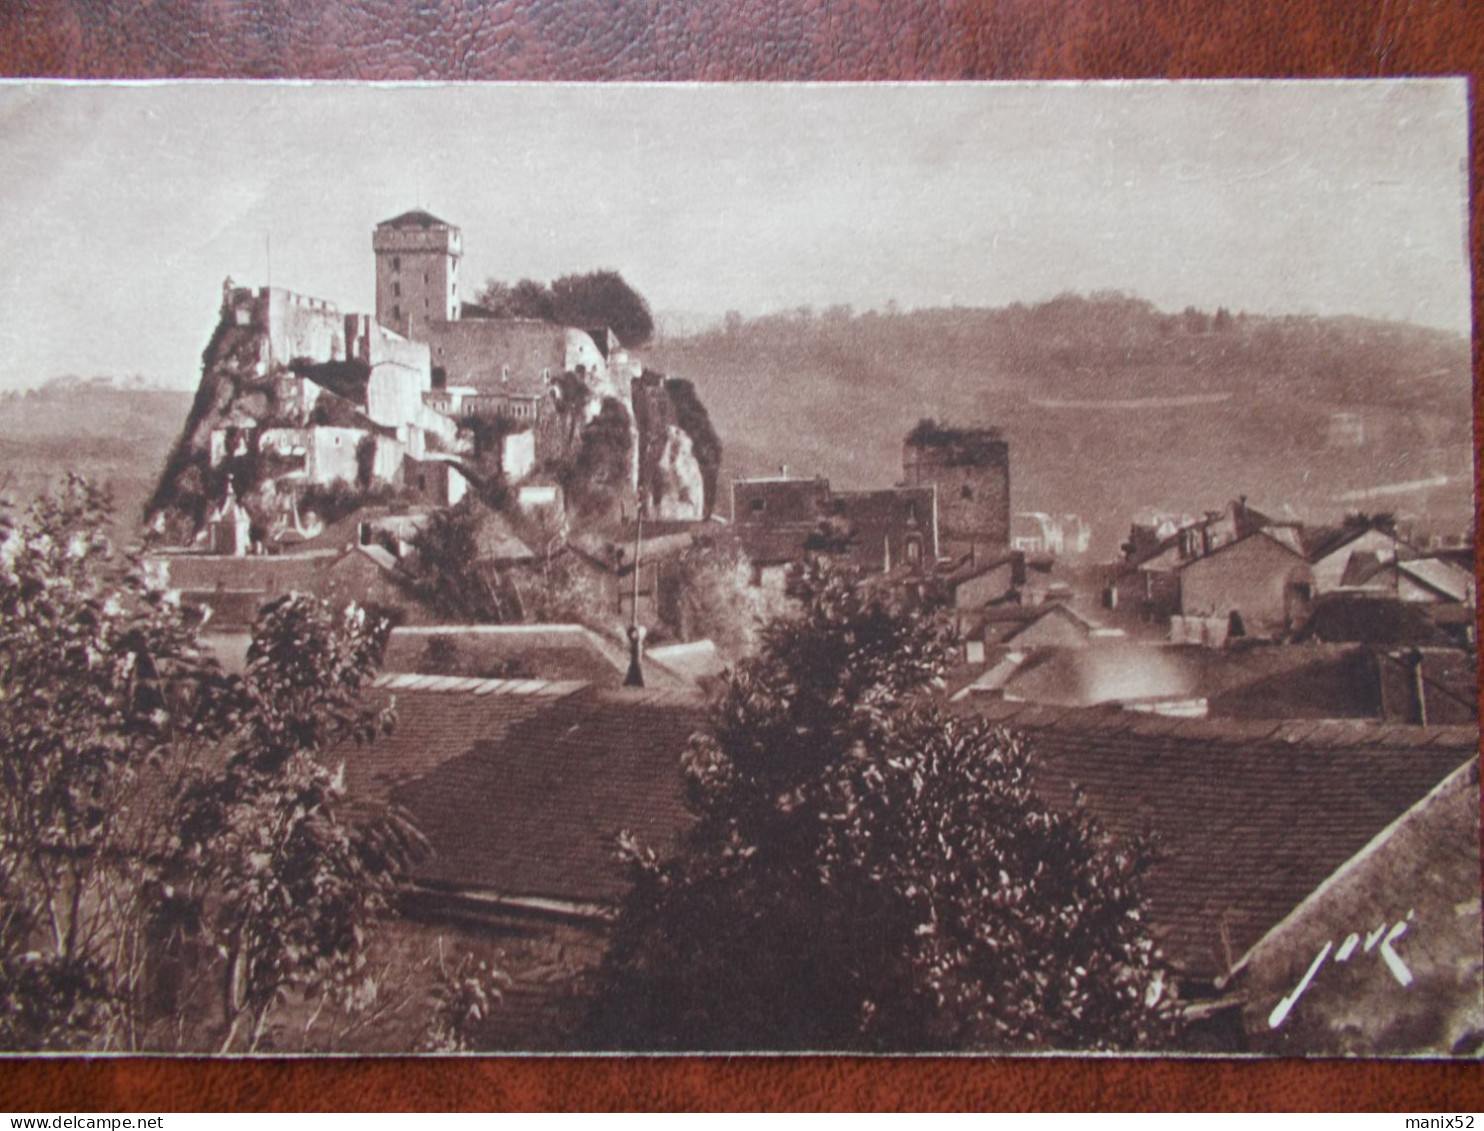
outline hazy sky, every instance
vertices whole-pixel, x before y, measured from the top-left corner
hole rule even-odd
[[[1355,313],[1467,331],[1470,317],[1466,244],[1466,87],[1461,79],[1418,82],[663,86],[389,86],[218,83],[0,84],[0,388],[34,384],[64,373],[136,375],[174,385],[193,385],[227,274],[252,285],[266,281],[270,238],[272,282],[361,310],[373,306],[372,226],[418,204],[464,229],[464,279],[539,277],[617,267],[658,311],[698,316],[849,302],[857,308],[1028,303],[1068,290],[1123,289],[1167,309],[1225,306],[1257,312]]]

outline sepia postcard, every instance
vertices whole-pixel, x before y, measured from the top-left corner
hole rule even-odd
[[[1467,83],[1433,80],[849,85],[401,85],[214,82],[0,83],[0,1050],[24,1053],[263,1054],[833,1052],[1478,1058],[1484,1052]]]

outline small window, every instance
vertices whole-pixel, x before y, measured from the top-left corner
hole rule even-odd
[[[424,283],[428,284],[430,280],[429,272],[424,272]]]
[[[750,500],[750,508],[753,513],[762,513],[765,509],[765,499],[758,497]]]
[[[393,320],[400,320],[402,315],[401,314],[400,305],[394,305],[393,310]]]
[[[972,500],[974,496],[972,487],[967,483],[962,486],[960,493],[960,498],[967,500]]]
[[[393,293],[396,297],[401,295],[400,282],[393,282]]]
[[[1295,599],[1302,602],[1307,602],[1311,600],[1312,595],[1311,586],[1307,583],[1303,582],[1293,583],[1293,591]]]
[[[397,272],[400,268],[400,256],[393,256],[392,261],[392,269]]]

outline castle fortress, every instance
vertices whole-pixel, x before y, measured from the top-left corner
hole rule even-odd
[[[500,319],[459,297],[462,238],[458,227],[417,209],[376,225],[372,242],[376,265],[376,314],[342,313],[335,304],[274,287],[242,288],[227,280],[223,294],[222,327],[245,331],[267,350],[250,364],[253,377],[274,383],[271,420],[240,412],[216,423],[208,440],[212,468],[251,451],[271,454],[285,470],[278,478],[305,483],[428,481],[429,476],[407,462],[446,464],[433,479],[444,487],[435,503],[449,506],[468,489],[455,467],[469,445],[458,424],[470,417],[504,417],[516,426],[502,440],[501,465],[507,479],[516,484],[533,470],[537,457],[534,427],[560,395],[557,377],[575,373],[587,387],[586,417],[595,415],[606,397],[631,405],[630,382],[641,371],[606,328],[588,330],[531,319]]]
[[[554,377],[563,372],[580,373],[595,394],[628,400],[628,377],[638,376],[638,369],[605,327],[594,330],[560,326],[539,320],[498,318],[459,297],[459,272],[463,242],[458,227],[417,209],[378,224],[372,237],[376,261],[376,321],[383,329],[429,347],[432,380],[438,391],[432,402],[456,415],[505,415],[518,420],[534,419]]]

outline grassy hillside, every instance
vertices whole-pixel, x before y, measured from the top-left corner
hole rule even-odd
[[[1219,312],[1162,313],[1143,300],[1107,294],[998,309],[941,309],[892,314],[798,313],[738,322],[697,335],[667,338],[650,351],[656,367],[695,381],[726,444],[728,476],[769,472],[786,462],[798,473],[826,475],[843,487],[888,484],[899,478],[901,437],[922,416],[1000,426],[1011,442],[1014,508],[1079,513],[1093,524],[1096,550],[1115,547],[1135,510],[1200,511],[1243,493],[1262,509],[1325,518],[1356,509],[1397,510],[1441,526],[1464,528],[1471,518],[1472,408],[1468,342],[1456,336],[1410,326],[1350,318],[1256,317]],[[1345,494],[1441,477],[1447,484],[1357,499]]]
[[[140,524],[143,507],[190,406],[191,392],[162,390],[131,382],[117,383],[107,378],[62,378],[38,389],[0,394],[0,482],[6,482],[5,496],[21,504],[58,482],[70,469],[109,486],[114,494],[118,521],[133,529]]]

